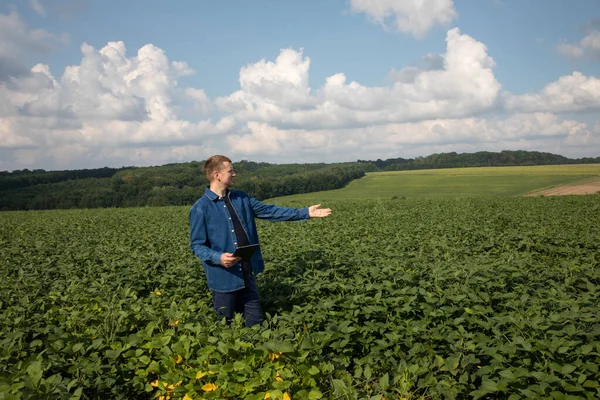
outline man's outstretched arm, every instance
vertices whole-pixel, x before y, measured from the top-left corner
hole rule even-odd
[[[250,201],[254,214],[258,218],[273,221],[289,221],[304,220],[317,217],[326,217],[331,213],[331,209],[322,209],[320,204],[309,207],[301,208],[291,208],[279,206],[271,204],[265,204],[250,196]]]

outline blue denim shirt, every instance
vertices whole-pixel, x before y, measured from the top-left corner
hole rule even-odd
[[[244,288],[244,281],[241,263],[227,269],[219,263],[221,255],[226,252],[231,253],[235,251],[237,242],[232,221],[230,217],[224,200],[207,187],[203,196],[198,199],[191,208],[189,213],[190,233],[190,246],[192,251],[202,262],[206,275],[209,289],[218,292],[229,292]],[[298,209],[265,204],[239,190],[232,190],[227,192],[231,203],[246,233],[251,244],[259,243],[255,217],[272,221],[292,221],[309,219],[308,208]],[[264,263],[260,247],[251,258],[252,268],[255,275],[264,270]]]

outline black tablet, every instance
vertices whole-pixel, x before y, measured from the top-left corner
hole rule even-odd
[[[237,248],[233,254],[236,257],[241,257],[244,261],[248,261],[251,257],[254,252],[259,248],[259,244],[251,244],[253,245],[242,246]]]

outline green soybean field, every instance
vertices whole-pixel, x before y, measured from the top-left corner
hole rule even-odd
[[[592,399],[600,396],[600,195],[553,197],[492,197],[332,200],[322,205],[333,209],[331,217],[300,222],[258,222],[266,271],[257,277],[265,319],[264,325],[246,329],[240,317],[229,326],[215,315],[201,265],[189,249],[188,207],[5,212],[0,214],[0,399],[465,399]],[[295,200],[282,205],[300,206]]]
[[[340,189],[294,195],[271,199],[274,202],[295,200],[300,202],[311,201],[324,201],[354,199],[425,198],[470,197],[488,197],[493,196],[508,197],[521,196],[544,189],[570,184],[593,182],[599,191],[598,182],[600,175],[600,164],[578,164],[576,165],[551,165],[527,166],[453,168],[400,171],[368,172],[365,177],[351,181],[348,185]]]

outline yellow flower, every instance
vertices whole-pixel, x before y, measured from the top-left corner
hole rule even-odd
[[[183,382],[181,381],[178,382],[174,384],[168,385],[165,383],[164,383],[166,387],[168,390],[172,390],[177,386],[178,386]]]
[[[169,327],[174,327],[178,325],[179,321],[180,320],[170,320],[169,323]]]
[[[283,381],[283,380],[280,376],[279,372],[277,372],[275,379],[278,381]]]
[[[270,393],[268,392],[266,392],[264,397],[263,400],[270,399],[271,397]]]
[[[174,359],[176,363],[177,364],[181,363],[183,359],[181,355],[177,354],[175,358]]]
[[[292,400],[290,395],[286,392],[283,395],[283,400]]]
[[[164,293],[159,290],[154,291],[156,292],[152,292],[157,296],[159,296],[163,294]]]
[[[158,387],[159,380],[157,378],[157,380],[150,382],[150,385],[154,387]]]
[[[203,386],[202,385],[202,390],[204,390],[206,392],[210,392],[215,390],[219,387],[218,386],[212,383],[208,383]]]
[[[207,375],[207,372],[199,371],[198,371],[196,375],[196,379],[200,379],[206,375]]]
[[[186,395],[185,395],[183,399],[184,400],[192,400],[192,398],[190,396]]]
[[[269,359],[270,361],[274,361],[274,360],[279,358],[280,357],[282,353],[269,353]]]

